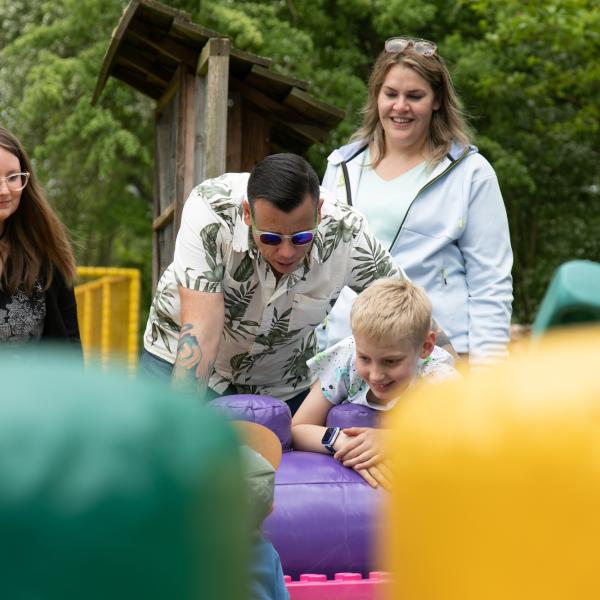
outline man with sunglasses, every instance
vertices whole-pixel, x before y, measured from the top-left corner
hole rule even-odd
[[[363,217],[345,204],[334,201],[320,186],[316,173],[302,157],[288,153],[269,156],[257,164],[251,174],[227,174],[204,182],[193,190],[185,205],[172,263],[161,276],[151,309],[144,337],[143,372],[173,376],[177,385],[194,385],[210,396],[232,393],[267,394],[286,401],[294,413],[310,388],[310,374],[305,362],[316,353],[315,328],[325,317],[345,285],[359,292],[378,278],[402,276],[391,257],[370,232]]]

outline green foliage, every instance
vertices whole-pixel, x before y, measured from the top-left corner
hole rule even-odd
[[[99,70],[112,30],[120,18],[125,3],[120,1],[66,0],[39,3],[34,0],[0,0],[0,120],[20,137],[33,160],[37,175],[45,187],[50,200],[68,227],[74,243],[79,264],[142,268],[144,301],[150,297],[151,251],[150,229],[153,179],[152,133],[154,116],[152,102],[114,80],[109,80],[98,105],[93,107],[91,100]]]
[[[310,82],[310,93],[347,111],[347,119],[333,132],[327,144],[313,146],[308,157],[321,174],[329,151],[345,142],[358,125],[370,66],[388,36],[406,34],[435,40],[451,70],[476,134],[475,142],[497,170],[508,211],[515,257],[515,319],[530,322],[551,274],[560,263],[576,257],[600,261],[599,221],[600,75],[600,10],[593,0],[388,0],[268,0],[169,0],[167,4],[190,13],[195,22],[230,36],[237,47],[273,59],[273,69]],[[0,119],[23,139],[53,202],[73,234],[80,263],[142,266],[149,282],[153,147],[153,103],[115,79],[109,79],[97,107],[89,104],[103,57],[125,4],[124,0],[0,0]]]
[[[600,245],[594,232],[598,224],[599,180],[597,167],[600,147],[599,112],[600,69],[596,59],[600,46],[600,9],[587,0],[533,1],[524,3],[513,0],[501,2],[482,0],[469,4],[469,10],[478,22],[479,34],[465,39],[455,32],[450,46],[456,59],[456,82],[474,116],[473,123],[478,133],[477,142],[496,168],[508,209],[515,259],[515,314],[518,319],[531,321],[553,270],[564,261],[576,258],[600,259]]]

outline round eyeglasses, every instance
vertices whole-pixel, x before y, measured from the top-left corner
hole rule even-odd
[[[19,191],[25,188],[28,182],[31,173],[25,172],[20,173],[14,173],[9,175],[5,177],[0,177],[0,183],[5,182],[9,190],[14,192]]]
[[[416,53],[425,56],[431,56],[435,55],[438,46],[433,42],[424,39],[405,37],[392,37],[385,41],[385,52],[395,54],[400,53],[410,46],[414,51]]]

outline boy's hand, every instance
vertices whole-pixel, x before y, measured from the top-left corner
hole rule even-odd
[[[389,491],[391,490],[392,484],[391,472],[387,464],[380,458],[381,454],[378,449],[386,431],[369,428],[349,428],[341,431],[334,445],[336,452],[333,457],[339,460],[338,456],[350,456],[355,453],[359,455],[355,458],[351,458],[343,464],[349,468],[353,468],[371,487],[376,488],[380,486]],[[374,452],[372,458],[362,463],[368,466],[361,466],[360,459]],[[359,461],[357,466],[348,464]]]
[[[383,460],[383,448],[387,431],[378,429],[361,427],[352,427],[341,430],[345,438],[350,440],[340,445],[333,457],[340,461],[346,466],[356,470],[363,469],[368,469],[375,466]]]
[[[392,487],[392,479],[390,469],[382,462],[375,466],[373,466],[367,469],[355,469],[358,474],[360,474],[371,487],[376,488],[380,485],[387,491],[391,491]]]
[[[335,450],[334,458],[338,459],[338,454],[344,455],[346,453],[354,447],[349,444],[354,444],[354,439],[352,436],[345,434],[345,430],[341,430],[333,446]]]

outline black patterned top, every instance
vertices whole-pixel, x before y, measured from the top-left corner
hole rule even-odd
[[[25,343],[39,340],[42,335],[46,314],[45,294],[39,281],[35,286],[32,296],[28,296],[19,289],[12,297],[0,289],[0,343]]]

